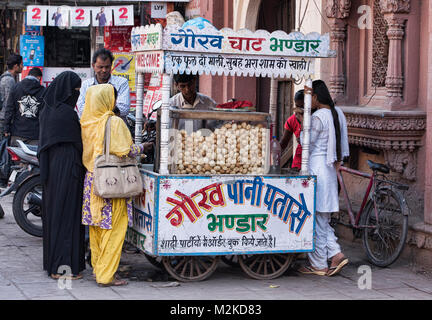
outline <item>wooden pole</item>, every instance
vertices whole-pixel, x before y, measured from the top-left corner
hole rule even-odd
[[[312,78],[307,78],[304,88],[304,108],[303,131],[302,156],[301,175],[309,175],[309,154],[310,140],[311,118],[312,92]]]

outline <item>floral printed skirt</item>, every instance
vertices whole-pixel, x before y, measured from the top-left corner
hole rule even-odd
[[[112,229],[112,199],[104,199],[104,206],[102,212],[102,221],[98,224],[94,224],[92,221],[92,216],[90,208],[91,190],[93,182],[93,173],[87,171],[84,182],[83,206],[82,219],[82,224],[92,226],[97,226],[103,229]],[[128,223],[130,227],[132,225],[133,203],[132,198],[127,198],[126,200],[128,219]]]

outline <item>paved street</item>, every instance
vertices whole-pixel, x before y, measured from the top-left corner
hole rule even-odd
[[[304,300],[340,299],[345,300],[376,299],[411,299],[428,300],[432,298],[432,274],[409,265],[406,261],[400,260],[389,268],[383,269],[368,265],[360,243],[342,243],[345,253],[350,259],[350,264],[337,276],[329,278],[311,275],[305,276],[290,270],[283,276],[277,279],[268,281],[259,281],[248,278],[240,268],[229,267],[222,262],[211,278],[203,282],[187,283],[179,283],[151,265],[142,254],[124,252],[120,267],[123,275],[129,277],[129,286],[101,288],[92,280],[90,268],[86,270],[83,279],[72,282],[71,287],[62,289],[60,283],[47,277],[46,273],[42,271],[42,239],[31,236],[22,231],[15,222],[11,210],[12,197],[1,200],[6,213],[4,219],[0,219],[0,300],[64,299],[69,300],[107,299],[124,300],[181,300],[185,299],[196,300],[283,300],[287,299]],[[372,277],[367,278],[369,269]]]

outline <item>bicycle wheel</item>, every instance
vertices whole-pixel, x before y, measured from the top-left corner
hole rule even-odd
[[[376,190],[376,206],[378,214],[378,222],[376,218],[373,202],[370,202],[367,208],[364,224],[369,227],[364,228],[363,237],[363,244],[369,260],[375,265],[381,267],[385,267],[393,263],[400,255],[404,247],[407,236],[408,228],[408,209],[405,203],[404,197],[396,190],[385,187]]]

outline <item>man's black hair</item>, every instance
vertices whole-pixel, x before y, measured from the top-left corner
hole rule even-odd
[[[304,89],[302,89],[298,91],[295,93],[294,101],[304,101]]]
[[[190,74],[176,74],[175,73],[174,78],[175,83],[187,83],[195,79],[196,79],[196,75]]]
[[[21,55],[15,54],[13,54],[9,56],[6,63],[7,64],[8,70],[12,70],[15,65],[20,65],[22,63],[23,59]]]
[[[42,72],[39,68],[35,67],[33,68],[29,71],[28,75],[36,77],[42,77]]]
[[[92,63],[96,63],[96,61],[98,57],[102,59],[104,62],[106,59],[110,59],[111,63],[115,60],[114,59],[112,52],[105,48],[100,48],[93,54]]]

